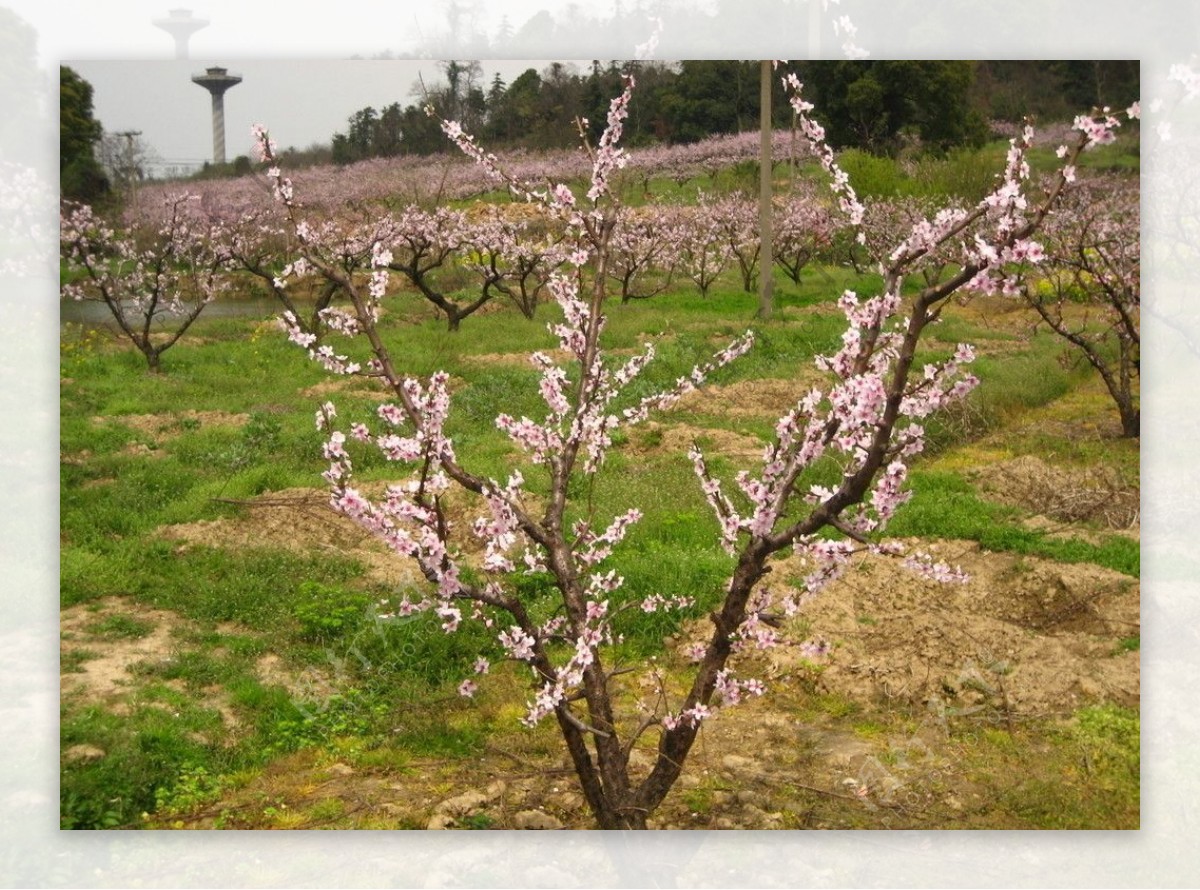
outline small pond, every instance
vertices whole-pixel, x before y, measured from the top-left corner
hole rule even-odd
[[[282,305],[271,297],[230,300],[217,300],[205,308],[200,319],[209,318],[242,317],[267,319],[279,315],[282,310]],[[82,301],[62,300],[60,304],[60,326],[66,324],[80,324],[99,327],[113,322],[112,316],[107,306],[103,302],[87,300]],[[170,322],[171,316],[164,316],[164,321]]]

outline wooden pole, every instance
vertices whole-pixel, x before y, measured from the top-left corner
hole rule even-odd
[[[769,60],[762,60],[760,64],[760,197],[759,217],[760,231],[759,304],[757,316],[762,319],[770,319],[773,309],[773,273],[772,208],[771,204],[772,188],[772,150],[771,95],[772,65]]]

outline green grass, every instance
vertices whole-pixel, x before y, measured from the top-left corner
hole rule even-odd
[[[838,162],[848,174],[860,198],[886,198],[896,196],[959,198],[969,203],[980,201],[997,183],[996,174],[1003,169],[1009,142],[996,140],[976,149],[964,148],[955,149],[942,156],[925,155],[905,163],[893,158],[875,156],[857,149],[849,149],[839,153]],[[1114,144],[1094,147],[1080,156],[1078,166],[1091,171],[1136,175],[1140,169],[1140,151],[1138,138],[1123,134]],[[1057,146],[1037,145],[1029,153],[1029,162],[1034,175],[1055,173],[1063,162],[1054,154]]]
[[[1116,654],[1121,654],[1129,652],[1136,652],[1140,650],[1140,635],[1124,638],[1120,640],[1116,648]]]
[[[130,616],[117,614],[107,616],[92,623],[86,628],[88,632],[95,636],[106,639],[138,639],[150,634],[154,626],[149,622],[137,619]]]
[[[1106,535],[1100,544],[1074,539],[1050,538],[1043,532],[1027,529],[1020,524],[1019,511],[980,498],[969,483],[959,475],[945,472],[916,470],[911,476],[912,498],[889,525],[889,533],[898,536],[916,536],[977,541],[985,550],[1012,552],[1042,557],[1066,563],[1090,562],[1135,577],[1140,576],[1140,547],[1137,541],[1118,535]]]
[[[1000,786],[993,818],[1009,817],[1020,827],[1038,829],[1138,828],[1140,819],[1140,719],[1136,712],[1110,704],[1080,709],[1070,722],[1047,732],[1048,745],[1040,751],[1034,768],[1014,768],[1006,785]]]
[[[60,827],[70,829],[137,827],[141,812],[154,811],[158,789],[174,785],[181,770],[189,763],[204,763],[217,770],[230,765],[229,755],[218,742],[204,738],[204,734],[215,734],[221,721],[215,712],[184,702],[162,706],[162,702],[147,701],[120,718],[99,705],[64,706],[60,729],[63,751],[82,743],[98,746],[105,754],[98,759],[66,764],[61,781]]]
[[[94,744],[105,756],[63,763],[61,824],[66,828],[137,827],[144,811],[166,817],[208,803],[234,780],[289,752],[359,739],[391,763],[414,757],[458,759],[480,755],[497,723],[454,691],[480,652],[500,656],[494,633],[471,625],[449,636],[428,612],[392,622],[378,620],[375,603],[396,594],[366,579],[363,564],[325,548],[306,552],[269,545],[228,548],[165,539],[163,525],[246,518],[237,502],[290,487],[323,488],[322,435],[314,429],[314,410],[326,398],[336,403],[340,421],[371,420],[379,401],[357,386],[322,394],[303,393],[327,378],[302,352],[253,319],[207,319],[165,356],[163,375],[149,375],[134,352],[68,332],[74,345],[64,350],[61,413],[61,586],[63,607],[119,596],[176,613],[188,623],[173,629],[171,656],[139,666],[123,717],[95,702],[65,700],[62,715],[62,745]],[[661,651],[662,639],[709,612],[718,601],[734,562],[715,545],[717,529],[686,456],[627,447],[641,432],[623,434],[595,483],[575,485],[579,517],[589,513],[600,527],[633,505],[645,513],[606,566],[627,579],[614,604],[635,604],[617,617],[615,663],[628,663]],[[682,285],[654,300],[611,306],[605,340],[613,349],[634,350],[653,337],[658,358],[615,407],[616,411],[669,384],[751,326],[757,343],[744,359],[712,376],[719,385],[760,378],[797,379],[809,374],[814,355],[836,349],[845,322],[823,308],[847,287],[871,295],[880,279],[832,266],[813,266],[796,286],[777,274],[777,311],[770,321],[753,320],[757,297],[743,292],[732,271],[704,298]],[[444,367],[454,376],[450,432],[470,470],[502,480],[514,467],[516,448],[493,424],[499,411],[540,418],[545,410],[533,368],[478,357],[558,347],[547,327],[559,310],[544,305],[532,322],[511,310],[469,319],[452,335],[416,296],[396,296],[381,331],[406,372],[421,376]],[[892,534],[977,540],[986,548],[1108,566],[1137,577],[1138,544],[1113,535],[1094,543],[1054,539],[1022,527],[1019,512],[987,502],[954,470],[936,470],[926,461],[910,474],[915,496],[891,525]],[[1085,372],[1062,369],[1057,343],[1041,335],[1015,351],[979,358],[976,369],[983,382],[965,413],[929,423],[935,451],[944,453],[1076,391]],[[1128,743],[1104,747],[1121,725],[1082,720],[1056,742],[1119,773]],[[84,626],[96,638],[63,658],[63,671],[79,670],[101,643],[142,639],[151,626],[135,617],[111,616]],[[316,702],[265,681],[255,666],[266,654],[278,655],[287,670],[331,681],[334,694]],[[659,419],[770,439],[772,418],[734,418],[702,406]],[[956,342],[1012,339],[967,320],[950,318],[933,330],[919,361],[945,357]],[[834,696],[814,696],[807,706],[815,719],[853,720],[860,737],[873,738],[881,725],[857,703]],[[514,581],[536,619],[548,619],[561,607],[547,575],[528,575]],[[1086,462],[1105,459],[1103,446],[1068,445],[1046,431],[1020,446]],[[370,448],[355,451],[356,471],[363,480],[394,479],[397,470]],[[644,615],[635,603],[652,594],[693,597],[688,609]],[[185,409],[245,416],[215,424],[184,415]],[[840,470],[824,460],[804,481],[832,481]],[[214,693],[238,716],[236,728],[221,720]],[[531,491],[545,480],[544,469],[523,466]],[[710,465],[728,478],[736,468],[716,454]],[[146,431],[141,415],[165,417],[159,431]],[[1050,817],[1020,812],[1022,825]],[[1138,648],[1133,637],[1116,647],[1121,653]]]

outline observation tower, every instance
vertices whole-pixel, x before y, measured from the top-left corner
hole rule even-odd
[[[175,40],[175,59],[188,59],[188,42],[191,35],[209,24],[208,20],[193,17],[190,9],[177,8],[169,10],[167,18],[160,18],[152,21],[153,25],[168,32]]]
[[[224,67],[209,67],[203,75],[194,75],[191,80],[210,92],[212,98],[213,164],[225,164],[225,134],[223,96],[226,91],[242,81],[242,77],[229,74]]]

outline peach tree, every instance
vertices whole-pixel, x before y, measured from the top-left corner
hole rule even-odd
[[[629,158],[619,142],[634,83],[630,77],[612,105],[599,143],[586,146],[592,168],[585,195],[552,180],[534,185],[509,174],[453,120],[442,129],[495,182],[556,215],[564,224],[563,265],[547,281],[560,317],[549,325],[569,363],[564,368],[540,351],[531,356],[545,410],[536,418],[500,413],[495,425],[509,436],[519,457],[502,480],[479,474],[446,430],[453,403],[445,371],[422,380],[406,375],[379,331],[380,306],[395,257],[382,239],[372,246],[373,276],[364,284],[330,261],[316,229],[306,225],[289,179],[279,170],[267,131],[256,129],[263,158],[307,264],[343,289],[353,310],[336,310],[326,321],[364,345],[361,356],[317,344],[287,317],[291,337],[334,374],[370,376],[390,397],[371,418],[344,424],[328,402],[318,412],[333,507],[419,566],[427,587],[393,605],[396,616],[431,612],[447,634],[478,624],[493,642],[458,688],[471,697],[497,657],[526,666],[532,684],[523,722],[557,724],[590,811],[601,829],[642,829],[675,783],[702,728],[721,709],[766,692],[765,681],[746,672],[738,654],[781,642],[769,615],[794,613],[864,550],[894,554],[918,573],[952,583],[962,575],[920,553],[904,554],[879,534],[906,497],[907,464],[923,449],[925,417],[967,393],[977,382],[965,369],[974,356],[965,343],[943,361],[917,362],[920,340],[953,295],[963,290],[1012,291],[1016,272],[1042,255],[1032,237],[1065,184],[1063,175],[1036,204],[1025,196],[1030,128],[1013,140],[995,189],[975,207],[946,210],[913,226],[881,264],[882,289],[868,298],[847,290],[838,302],[848,321],[840,349],[816,361],[831,381],[826,388],[797,389],[795,403],[777,421],[757,467],[726,480],[713,473],[697,445],[688,452],[701,489],[715,517],[715,542],[733,557],[732,573],[710,611],[711,631],[687,653],[692,661],[685,682],[665,676],[656,661],[628,666],[616,662],[617,623],[647,613],[693,607],[694,590],[666,590],[638,598],[622,594],[625,581],[608,560],[643,514],[636,504],[609,515],[596,515],[579,497],[604,466],[618,433],[702,387],[710,374],[751,349],[754,334],[747,332],[669,387],[635,399],[627,394],[655,356],[653,343],[631,357],[608,353],[603,337],[615,231],[626,211],[609,184]],[[834,202],[854,225],[862,223],[863,209],[792,74],[784,80],[800,128],[827,174]],[[375,450],[397,467],[397,477],[373,497],[354,484],[358,450]],[[956,270],[909,296],[900,290],[928,258],[957,255]],[[808,570],[799,585],[764,584],[776,555],[793,552]],[[518,581],[528,571],[550,576],[556,607],[548,614]],[[446,499],[455,489],[473,496],[478,512],[466,528],[451,522]],[[1112,125],[1089,120],[1066,162]],[[830,485],[813,484],[817,461],[840,468]],[[463,532],[483,549],[478,564],[465,562]],[[634,766],[634,747],[651,752],[649,768]]]
[[[88,205],[65,205],[60,215],[60,256],[71,277],[61,288],[62,298],[100,302],[107,307],[120,333],[143,354],[150,372],[161,372],[161,356],[181,338],[210,303],[229,286],[226,273],[231,261],[223,228],[195,210],[195,196],[175,193],[164,200],[164,210],[153,225],[124,227],[101,217]]]

